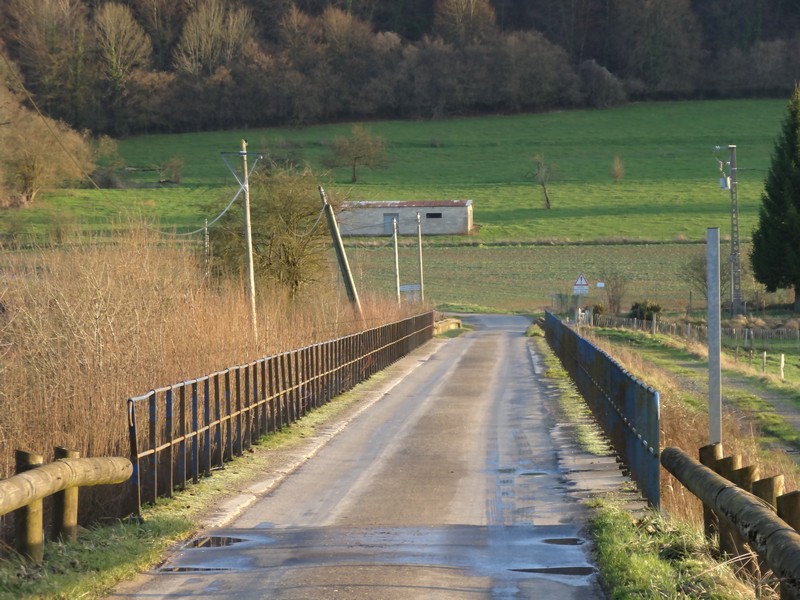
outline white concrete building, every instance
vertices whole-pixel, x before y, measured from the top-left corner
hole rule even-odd
[[[433,201],[360,201],[344,202],[337,218],[342,236],[376,236],[391,235],[393,230],[393,220],[397,218],[399,235],[417,235],[417,214],[421,215],[422,235],[465,235],[471,233],[473,226],[473,217],[472,200],[435,200]]]

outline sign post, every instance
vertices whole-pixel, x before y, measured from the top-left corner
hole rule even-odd
[[[583,273],[581,273],[573,286],[573,295],[588,295],[589,291],[589,285]]]

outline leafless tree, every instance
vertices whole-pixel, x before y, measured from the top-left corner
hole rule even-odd
[[[534,175],[537,182],[542,188],[544,199],[544,205],[547,210],[551,209],[551,201],[548,189],[548,185],[551,174],[551,168],[545,163],[543,155],[538,154],[533,157],[533,159],[535,166],[535,171]]]
[[[240,56],[247,43],[253,38],[255,27],[249,10],[243,7],[237,8],[228,7],[222,0],[202,0],[186,20],[174,56],[174,66],[179,72],[195,77],[210,76],[221,67],[230,68],[236,58]]]
[[[615,315],[620,314],[623,300],[625,296],[630,278],[622,269],[616,266],[612,266],[605,268],[600,274],[600,278],[604,282],[609,314]]]
[[[496,17],[494,9],[488,0],[437,0],[434,10],[434,28],[437,33],[450,42],[462,45],[481,41],[496,31]]]
[[[150,39],[145,31],[134,19],[130,9],[126,6],[115,2],[111,2],[101,6],[95,16],[96,41],[104,80],[108,83],[107,102],[115,131],[120,131],[120,106],[135,69],[149,67],[151,61],[152,49]]]
[[[364,126],[356,125],[352,127],[351,137],[339,136],[332,141],[332,154],[328,161],[330,166],[350,166],[352,170],[352,183],[357,182],[357,167],[362,166],[370,168],[377,168],[385,166],[387,160],[386,151],[386,142],[381,138],[372,134]]]

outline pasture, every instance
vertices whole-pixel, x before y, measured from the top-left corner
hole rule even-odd
[[[742,257],[746,263],[748,238],[757,220],[760,192],[787,103],[783,100],[738,100],[634,104],[614,109],[408,122],[390,121],[367,123],[368,130],[388,141],[389,164],[384,170],[359,169],[359,182],[351,184],[348,167],[325,173],[322,163],[333,138],[350,133],[350,124],[137,137],[120,141],[118,153],[129,169],[123,173],[130,188],[115,190],[77,189],[51,192],[32,208],[0,215],[0,226],[7,231],[46,234],[70,225],[99,230],[134,215],[155,223],[167,231],[196,231],[222,211],[238,189],[219,152],[238,152],[241,138],[249,139],[249,151],[311,165],[331,194],[350,199],[473,199],[476,233],[464,238],[426,238],[427,297],[439,303],[460,303],[506,310],[529,310],[549,305],[551,294],[568,292],[578,273],[584,272],[593,284],[609,266],[623,266],[631,281],[624,305],[647,298],[680,311],[688,304],[688,287],[678,275],[689,254],[701,251],[706,227],[720,227],[722,241],[730,239],[729,193],[719,188],[719,168],[711,148],[722,146],[716,157],[727,161],[729,142],[737,145]],[[393,259],[380,253],[387,239],[351,250],[362,286],[393,290]],[[157,172],[145,170],[175,157],[184,162],[180,185],[159,186]],[[532,156],[541,154],[551,173],[549,187],[553,208],[545,210]],[[616,181],[611,171],[615,156],[624,164],[624,176]],[[411,249],[404,251],[403,264],[417,261]],[[411,265],[403,283],[415,283]],[[604,298],[590,296],[588,302],[602,302]]]

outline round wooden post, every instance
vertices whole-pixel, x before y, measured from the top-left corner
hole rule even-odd
[[[796,491],[782,495],[777,498],[777,508],[778,516],[795,530],[800,532],[800,491]],[[786,583],[782,582],[780,586],[780,600],[797,598],[796,589],[791,587]]]
[[[53,537],[60,538],[65,541],[75,541],[77,537],[78,500],[79,488],[76,486],[64,490],[53,495],[54,503],[54,522]],[[76,450],[72,450],[62,447],[56,447],[54,450],[54,456],[56,460],[63,459],[74,459],[80,457],[80,453]]]
[[[719,539],[720,549],[722,552],[732,556],[740,556],[740,545],[737,540],[734,531],[723,523],[719,523]],[[732,482],[732,473],[736,470],[741,468],[741,455],[732,455],[734,456],[725,457],[717,461],[715,470],[719,475]]]
[[[782,495],[777,498],[777,511],[779,517],[797,531],[800,531],[800,491],[796,491]]]
[[[36,563],[41,563],[43,559],[43,505],[42,500],[36,500],[17,510],[14,515],[16,535],[16,543],[18,552]],[[16,463],[16,473],[22,473],[42,465],[44,461],[43,456],[16,449],[15,455]]]
[[[699,451],[699,459],[700,463],[712,469],[716,467],[717,462],[723,457],[723,450],[721,442],[701,447]],[[707,539],[711,539],[718,531],[718,520],[717,516],[711,508],[703,503],[703,510],[704,532]]]
[[[734,470],[731,474],[731,481],[746,491],[751,492],[753,483],[757,479],[759,475],[758,467],[755,464]]]
[[[773,509],[777,509],[777,498],[784,494],[784,475],[780,474],[772,477],[758,480],[752,483],[752,493],[756,496],[766,501]]]

